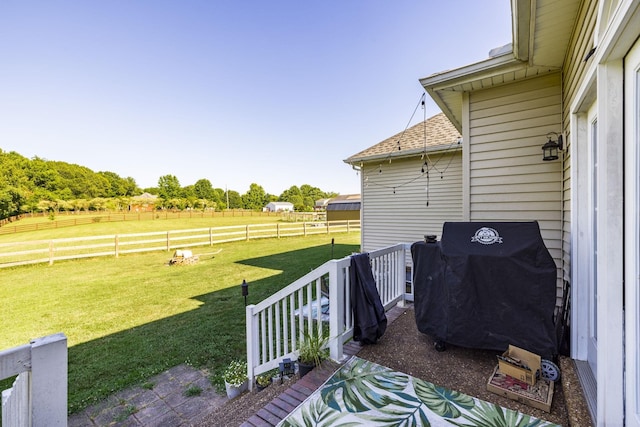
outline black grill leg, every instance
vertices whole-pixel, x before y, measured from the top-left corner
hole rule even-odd
[[[437,340],[434,342],[435,348],[438,352],[442,352],[446,350],[446,345],[444,341],[442,340]]]

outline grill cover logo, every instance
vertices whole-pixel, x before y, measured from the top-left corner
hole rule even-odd
[[[496,243],[503,243],[502,237],[500,237],[498,232],[495,229],[487,227],[482,227],[476,231],[475,235],[471,238],[471,242],[476,242],[485,245],[490,245]]]

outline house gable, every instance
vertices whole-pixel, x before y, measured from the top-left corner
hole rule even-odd
[[[457,221],[462,220],[462,202],[461,135],[444,115],[440,113],[384,140],[344,160],[360,170],[362,191],[362,251],[368,251],[400,242],[410,242],[423,240],[425,234],[440,235],[444,220]]]

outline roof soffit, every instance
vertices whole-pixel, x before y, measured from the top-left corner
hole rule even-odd
[[[457,129],[461,132],[462,114],[462,93],[480,90],[557,71],[561,69],[575,24],[576,17],[581,0],[512,0],[512,52],[459,68],[439,73],[420,79],[422,85]]]

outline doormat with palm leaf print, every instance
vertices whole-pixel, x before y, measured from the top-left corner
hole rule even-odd
[[[558,426],[552,423],[475,398],[437,386],[428,382],[354,356],[349,361],[282,421],[277,425],[282,427],[293,426],[354,426],[358,425],[377,426],[450,426],[467,427],[471,426],[486,427],[537,427]]]

